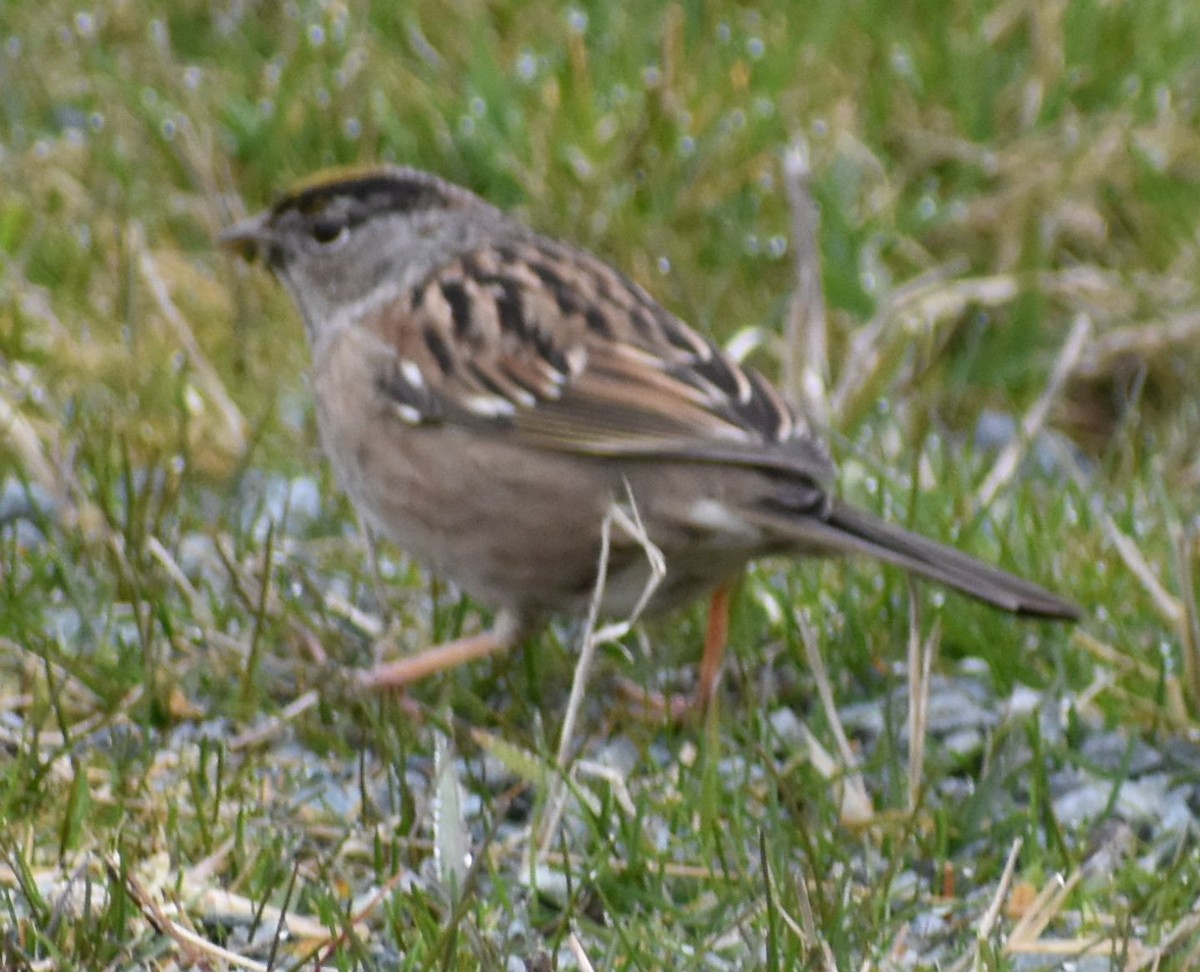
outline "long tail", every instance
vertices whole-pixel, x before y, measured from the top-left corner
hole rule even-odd
[[[958,550],[885,522],[862,510],[835,500],[826,517],[772,517],[772,527],[792,536],[802,549],[832,553],[863,554],[897,565],[1013,614],[1049,619],[1078,620],[1083,614],[1078,606],[1031,582],[983,562]]]

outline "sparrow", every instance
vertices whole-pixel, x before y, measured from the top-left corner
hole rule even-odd
[[[599,607],[608,616],[665,611],[715,591],[695,700],[705,704],[715,691],[725,645],[728,586],[752,560],[771,555],[806,557],[863,556],[892,564],[1015,615],[1046,619],[1078,620],[1080,608],[1043,587],[893,524],[837,498],[834,465],[817,435],[768,380],[684,323],[629,277],[585,250],[542,236],[466,189],[412,168],[382,167],[320,176],[291,190],[269,209],[224,231],[219,242],[248,259],[260,258],[286,288],[302,316],[311,357],[319,439],[341,485],[371,528],[496,612],[490,630],[376,666],[361,681],[372,688],[394,687],[514,646],[552,615],[584,616],[597,588],[602,531],[609,517],[610,545]],[[653,566],[647,540],[666,570],[643,605]]]

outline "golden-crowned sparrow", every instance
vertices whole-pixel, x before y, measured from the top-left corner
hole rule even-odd
[[[311,351],[320,438],[343,487],[371,526],[499,613],[492,630],[373,670],[366,683],[393,686],[512,645],[548,614],[582,615],[596,587],[602,523],[614,503],[632,509],[665,559],[666,572],[647,609],[667,609],[725,585],[752,559],[766,555],[867,555],[890,562],[1015,614],[1075,620],[1080,610],[1041,587],[883,521],[832,496],[834,468],[822,446],[769,382],[665,310],[640,286],[589,253],[538,235],[463,188],[410,168],[382,168],[328,176],[295,189],[266,212],[229,228],[220,239],[248,258],[259,254],[289,290],[303,316]],[[634,529],[613,533],[601,608],[620,617],[634,608],[648,581],[649,560]],[[713,689],[724,645],[722,618],[713,615],[698,693],[705,700]]]

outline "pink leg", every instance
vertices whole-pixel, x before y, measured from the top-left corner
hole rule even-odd
[[[710,604],[704,649],[701,661],[698,686],[695,701],[697,708],[706,711],[712,700],[720,677],[726,648],[728,643],[731,588],[729,584],[723,583],[714,591]]]
[[[681,723],[690,717],[706,712],[713,699],[720,676],[728,639],[731,584],[723,584],[714,591],[710,605],[704,648],[701,660],[696,693],[692,695],[673,694],[667,695],[642,687],[624,677],[618,679],[617,686],[619,690],[643,709],[648,716],[665,717],[676,723]]]
[[[512,636],[507,636],[497,628],[485,632],[434,646],[415,655],[392,662],[381,663],[369,671],[361,674],[358,679],[361,686],[373,690],[397,689],[439,672],[445,671],[507,649],[513,644]]]

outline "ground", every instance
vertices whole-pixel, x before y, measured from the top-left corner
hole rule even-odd
[[[1200,7],[1183,0],[817,2],[588,4],[490,2],[211,4],[178,0],[150,18],[137,4],[0,4],[0,966],[20,968],[730,968],[1188,968],[1200,946],[1195,808],[1200,808],[1200,616],[1196,602],[1200,169]],[[560,623],[518,652],[434,678],[403,697],[361,697],[348,674],[382,651],[408,651],[487,623],[486,612],[385,544],[374,559],[316,448],[301,325],[280,287],[213,246],[220,229],[321,167],[383,161],[419,165],[468,186],[544,231],[601,253],[687,320],[784,383],[826,432],[847,497],[1072,596],[1086,611],[1079,626],[1020,622],[868,564],[760,563],[736,594],[730,665],[708,716],[679,726],[646,717],[614,688],[620,678],[673,692],[694,684],[704,608],[641,625],[578,666],[586,631]]]

